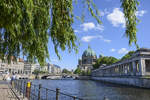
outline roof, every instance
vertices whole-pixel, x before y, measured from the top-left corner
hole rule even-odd
[[[138,52],[140,51],[141,52],[150,52],[150,49],[148,48],[141,48],[137,50],[135,51]]]
[[[55,67],[60,68],[60,66],[54,64]]]
[[[91,46],[88,46],[88,50],[87,48],[83,53],[82,57],[88,57],[91,56],[89,57],[93,56],[92,57],[96,56],[96,53],[89,47]]]
[[[20,58],[19,57],[19,62],[24,62],[24,59]]]

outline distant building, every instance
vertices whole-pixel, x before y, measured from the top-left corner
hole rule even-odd
[[[41,68],[40,64],[36,64],[38,63],[34,64],[34,70],[40,70]]]
[[[116,76],[114,77],[128,76],[128,78],[133,77],[131,78],[135,77],[143,77],[144,79],[144,76],[150,76],[150,49],[146,48],[141,48],[137,50],[136,49],[135,53],[133,53],[131,57],[127,59],[121,60],[111,65],[105,66],[107,65],[101,66],[99,68],[92,71],[92,76],[100,77],[103,76],[112,77]],[[125,83],[126,81],[129,86],[129,83],[132,82],[131,83],[133,82],[134,84],[134,81],[131,81],[129,82],[128,83],[125,79]],[[138,83],[141,81],[136,80],[135,82],[138,82]],[[122,82],[124,81],[120,82],[120,83],[124,83]],[[145,81],[143,81],[142,86],[144,82]],[[140,79],[142,78],[138,78]],[[148,80],[147,82],[149,82]]]
[[[40,64],[36,63],[37,64],[33,64],[29,62],[24,62],[24,73],[27,74],[33,74],[34,71],[37,70],[45,72],[48,72],[48,68],[47,64],[44,66],[40,66]]]
[[[35,69],[35,64],[33,64],[29,62],[25,61],[24,64],[24,74],[33,74],[33,73]]]
[[[15,59],[12,55],[11,60],[9,64],[7,59],[1,60],[0,58],[0,71],[3,72],[9,72],[11,74],[15,73],[19,74],[23,74],[24,67],[24,63],[23,59],[19,58],[18,57],[15,61]]]
[[[14,73],[19,74],[33,74],[34,70],[37,70],[46,72],[50,73],[57,74],[61,73],[61,69],[58,65],[50,64],[49,63],[44,65],[45,66],[40,66],[40,64],[36,64],[38,63],[34,64],[30,62],[22,60],[24,59],[18,58],[15,60],[15,59],[12,55],[11,60],[11,61],[9,64],[7,59],[1,60],[0,58],[0,72],[6,72],[12,74]]]
[[[46,65],[40,67],[40,71],[47,72],[48,72],[48,64],[44,64]]]
[[[82,59],[79,59],[78,63],[78,67],[82,70],[80,71],[85,71],[85,72],[89,70],[93,69],[93,64],[95,64],[97,59],[96,53],[89,47],[91,46],[88,46],[88,49],[84,51],[82,55]]]
[[[52,64],[48,64],[48,72],[54,74],[60,74],[61,72],[61,68],[57,65]]]

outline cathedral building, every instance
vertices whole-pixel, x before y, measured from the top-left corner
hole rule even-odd
[[[83,71],[88,72],[86,71],[93,69],[93,64],[95,64],[97,59],[96,53],[89,47],[91,46],[88,46],[88,49],[84,51],[82,55],[82,59],[79,59],[78,64],[78,68],[82,69],[80,70]]]

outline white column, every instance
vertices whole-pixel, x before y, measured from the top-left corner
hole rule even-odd
[[[145,59],[140,59],[139,63],[140,71],[141,75],[145,75],[146,72],[145,67]]]

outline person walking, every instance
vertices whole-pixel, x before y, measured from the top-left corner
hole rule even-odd
[[[14,86],[14,81],[16,78],[16,74],[15,76],[14,72],[11,78],[11,84],[13,88]]]

